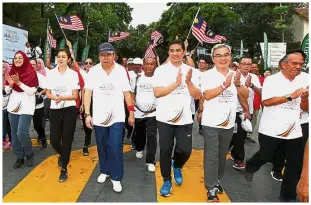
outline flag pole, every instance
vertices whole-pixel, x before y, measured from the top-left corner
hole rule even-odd
[[[109,31],[108,38],[108,42],[111,42],[109,41],[110,35],[110,29]]]
[[[55,16],[57,20],[63,34],[67,42],[67,38],[61,26],[60,25],[59,21],[55,12]]]
[[[192,29],[193,23],[194,25],[194,20],[195,20],[200,10],[200,6],[196,14],[196,16],[195,16],[189,31],[186,39],[187,40],[189,36]]]

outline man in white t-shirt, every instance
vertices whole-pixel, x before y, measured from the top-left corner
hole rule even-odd
[[[286,168],[284,172],[282,186],[281,184],[280,200],[284,202],[289,202],[296,201],[296,186],[300,177],[302,166],[303,153],[302,132],[300,122],[300,110],[308,111],[308,94],[307,83],[299,77],[297,77],[300,73],[305,61],[305,54],[301,51],[295,51],[286,54],[282,63],[282,70],[278,73],[267,77],[264,83],[262,91],[262,100],[264,107],[259,127],[259,142],[260,146],[259,151],[254,154],[251,158],[246,161],[245,172],[244,176],[247,181],[252,181],[253,175],[256,172],[266,163],[273,159],[276,150],[282,143],[284,150],[286,164]]]
[[[192,76],[194,68],[182,63],[183,56],[185,55],[185,50],[184,43],[179,40],[173,40],[169,46],[169,62],[157,68],[153,77],[153,85],[154,93],[157,98],[157,107],[156,116],[159,135],[160,153],[160,168],[164,183],[160,191],[160,195],[168,197],[172,188],[171,177],[171,167],[173,167],[174,173],[174,179],[177,185],[181,185],[183,180],[181,170],[183,166],[190,157],[192,149],[192,130],[193,122],[191,108],[191,102],[192,98],[197,99],[200,97],[199,82],[199,76]],[[176,144],[172,162],[172,154],[175,136],[176,138]]]
[[[100,174],[97,180],[100,183],[104,183],[109,175],[113,185],[113,190],[116,192],[121,192],[122,190],[121,180],[123,176],[123,168],[124,164],[123,159],[123,133],[125,117],[124,104],[125,99],[129,112],[129,116],[128,120],[130,125],[133,126],[135,120],[134,117],[134,107],[132,103],[131,87],[130,86],[126,71],[124,67],[114,62],[114,54],[115,50],[110,43],[104,43],[99,46],[99,57],[100,63],[94,66],[88,73],[85,86],[85,110],[86,124],[90,129],[94,125],[100,168]],[[93,94],[93,116],[91,116],[90,110],[91,98]]]
[[[226,154],[227,154],[233,133],[233,129],[236,116],[236,112],[238,100],[244,105],[247,101],[242,99],[248,98],[248,90],[240,81],[241,75],[239,71],[235,72],[228,68],[232,59],[231,54],[231,47],[225,44],[218,44],[212,48],[211,54],[215,67],[201,74],[201,91],[205,99],[203,106],[202,120],[201,121],[203,129],[204,145],[204,178],[205,188],[208,190],[207,195],[207,202],[219,202],[218,193],[222,193],[223,189],[219,180],[223,177],[226,163]]]
[[[29,42],[26,42],[25,47],[25,51],[24,51],[27,57],[30,58],[32,57],[31,51],[31,47]]]
[[[133,90],[135,105],[135,129],[136,137],[135,141],[136,145],[136,158],[143,158],[143,151],[147,144],[146,151],[146,163],[148,167],[148,171],[153,172],[155,171],[155,157],[157,146],[157,137],[156,139],[157,132],[156,109],[156,98],[153,91],[152,84],[152,77],[157,66],[156,59],[152,58],[146,58],[144,61],[144,67],[143,71],[136,80],[135,84],[131,85]]]
[[[254,108],[253,110],[254,93],[261,95],[261,85],[258,77],[254,74],[249,72],[252,64],[252,58],[244,56],[239,59],[239,64],[238,69],[241,74],[240,83],[249,89],[249,95],[247,99],[248,103],[248,108],[243,107],[238,101],[237,106],[236,120],[235,122],[237,125],[237,132],[233,134],[231,145],[232,143],[232,147],[231,154],[232,158],[234,159],[233,168],[238,169],[244,169],[245,167],[244,161],[245,153],[244,142],[247,136],[247,132],[243,129],[241,124],[243,120],[239,116],[243,114],[250,120],[253,113]]]

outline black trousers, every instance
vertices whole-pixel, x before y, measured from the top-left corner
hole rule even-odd
[[[245,157],[245,151],[244,142],[247,136],[247,132],[243,129],[241,125],[242,121],[240,117],[238,116],[242,113],[238,112],[236,114],[236,118],[235,122],[237,123],[237,132],[233,134],[232,140],[230,144],[230,148],[232,146],[231,154],[234,159],[239,161],[243,162]]]
[[[86,126],[85,119],[85,111],[83,111],[82,115],[82,119],[83,127],[85,135],[85,139],[84,146],[89,146],[91,143],[91,139],[92,129],[91,129]],[[92,113],[93,109],[92,111],[92,99],[91,101],[90,108],[90,112],[91,116],[93,116]]]
[[[36,131],[38,135],[38,139],[41,141],[42,141],[46,140],[45,129],[44,125],[45,125],[44,107],[38,109],[37,110],[36,108],[33,116],[33,122],[34,128]]]
[[[275,156],[272,162],[273,164],[273,169],[271,169],[275,172],[281,172],[282,170],[285,165],[285,157],[283,145],[280,145],[277,149],[275,155]],[[304,149],[309,136],[309,123],[303,123],[305,124],[301,124],[302,132],[303,135],[302,140],[302,145],[303,151],[304,153]]]
[[[141,118],[143,119],[136,118],[135,121],[136,141],[136,150],[139,151],[143,151],[145,147],[145,145],[147,150],[146,155],[146,163],[151,163],[155,164],[155,158],[157,146],[157,137],[156,139],[157,131],[157,124],[156,117],[148,117],[146,118]],[[146,147],[146,142],[147,142],[147,146]]]
[[[128,122],[129,112],[127,108],[127,106],[125,102],[124,101],[125,113],[125,117],[126,115],[125,120],[125,128],[127,131],[128,135],[129,135],[131,134],[133,130],[133,126],[130,126]],[[134,130],[134,132],[132,136],[132,142],[136,143],[135,142],[136,134]],[[125,134],[125,129],[124,132]]]
[[[77,111],[75,106],[70,106],[72,107],[68,107],[60,109],[50,109],[50,138],[51,144],[56,151],[60,154],[62,162],[62,169],[66,169],[69,162],[71,152],[72,144],[74,137],[75,130],[76,126],[77,116]]]
[[[264,164],[272,160],[275,154],[276,149],[281,145],[283,146],[284,150],[285,157],[286,163],[286,168],[284,172],[282,185],[281,186],[280,196],[284,199],[296,199],[296,187],[299,180],[302,168],[303,156],[302,137],[294,139],[286,140],[281,139],[272,137],[259,133],[259,140],[260,148],[251,158],[247,160],[245,170],[246,168],[246,172],[254,173],[258,171]]]
[[[44,117],[47,119],[49,119],[49,114],[51,103],[51,99],[46,98],[45,100],[44,98]]]
[[[174,139],[176,136],[176,143],[173,157],[174,163],[175,168],[182,168],[189,158],[191,154],[192,150],[192,131],[193,123],[184,125],[172,125],[158,121],[157,122],[158,130],[159,134],[160,154],[160,164],[161,174],[165,182],[166,181],[171,181],[171,166],[172,154],[174,143]]]

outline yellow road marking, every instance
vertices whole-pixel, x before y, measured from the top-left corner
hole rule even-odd
[[[90,156],[82,156],[82,150],[72,151],[69,165],[68,166],[68,180],[63,183],[59,183],[58,178],[60,173],[60,169],[57,166],[58,155],[54,155],[49,157],[32,170],[26,177],[3,198],[3,202],[76,202],[90,177],[98,161],[96,145],[93,147],[89,148]],[[123,151],[127,152],[131,150],[131,145],[124,145]]]
[[[173,187],[169,197],[164,197],[159,195],[160,189],[163,184],[163,180],[161,175],[159,163],[156,164],[156,170],[155,174],[156,178],[157,200],[159,202],[207,202],[207,197],[206,190],[204,184],[204,180],[203,157],[203,150],[192,150],[192,153],[189,159],[185,165],[182,170],[183,176],[183,185],[179,186],[172,180]],[[221,202],[230,202],[230,200],[225,192],[222,194],[217,194]],[[230,158],[230,155],[227,155],[226,159]],[[172,178],[173,176],[173,170],[172,172]]]

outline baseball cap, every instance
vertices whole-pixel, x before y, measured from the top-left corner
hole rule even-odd
[[[128,58],[127,63],[128,64],[133,64],[133,58]]]
[[[234,65],[239,66],[239,63],[237,62],[233,62]]]
[[[143,60],[140,58],[134,58],[133,63],[134,64],[139,65],[143,65]]]
[[[100,45],[98,51],[100,53],[104,52],[107,53],[114,53],[115,50],[113,46],[109,43],[104,43]]]

